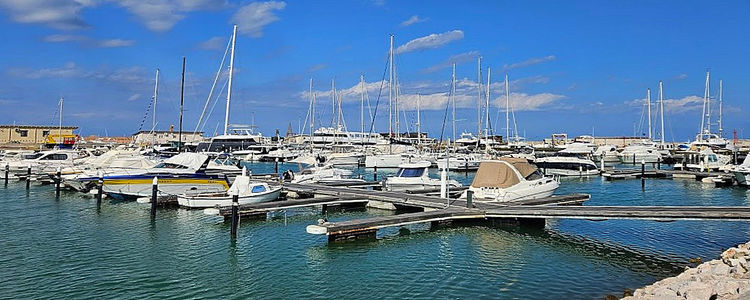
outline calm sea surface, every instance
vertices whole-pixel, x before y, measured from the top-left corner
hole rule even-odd
[[[750,222],[685,221],[665,222],[616,220],[604,221],[568,220],[550,221],[544,230],[513,227],[449,227],[433,231],[424,225],[410,226],[408,231],[395,228],[381,230],[377,240],[328,244],[325,237],[305,233],[305,227],[320,218],[319,209],[311,208],[276,213],[264,221],[242,221],[237,241],[230,241],[228,225],[219,218],[205,215],[199,210],[160,209],[155,220],[150,219],[148,205],[107,201],[97,210],[94,197],[66,191],[55,201],[53,187],[35,185],[27,192],[23,183],[13,182],[0,190],[0,298],[126,298],[131,299],[160,298],[406,298],[602,299],[607,294],[622,295],[624,288],[634,289],[680,272],[690,258],[714,259],[726,248],[750,240]],[[750,193],[744,188],[714,188],[692,180],[648,180],[643,190],[638,180],[608,182],[596,178],[564,178],[558,193],[591,193],[592,199],[585,205],[750,205]],[[329,211],[328,220],[335,221],[392,214],[386,210]],[[250,164],[255,173],[273,172],[272,164]],[[471,182],[471,175],[456,173],[452,177],[465,183]],[[296,165],[281,165],[282,169],[296,169]],[[379,177],[387,175],[387,171],[379,170]]]

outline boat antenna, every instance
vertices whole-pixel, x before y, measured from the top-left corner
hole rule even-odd
[[[179,118],[179,122],[178,145],[178,152],[181,152],[182,148],[182,136],[183,114],[184,96],[185,68],[186,62],[186,58],[187,57],[183,56],[182,65],[182,71],[181,88],[180,95]]]

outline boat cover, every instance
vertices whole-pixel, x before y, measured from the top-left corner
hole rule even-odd
[[[250,176],[237,176],[228,191],[226,192],[230,195],[246,196],[251,194],[250,187]]]
[[[537,170],[536,166],[529,163],[526,159],[520,158],[502,158],[499,160],[485,161],[481,162],[478,170],[471,185],[473,187],[482,187],[507,188],[518,184],[521,180],[513,169],[517,169],[524,178]]]
[[[205,154],[193,153],[182,153],[169,158],[163,162],[173,164],[185,166],[193,170],[199,170],[209,157]]]

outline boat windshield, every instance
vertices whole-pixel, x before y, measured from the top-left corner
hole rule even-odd
[[[529,181],[537,180],[542,178],[544,177],[538,169],[536,170],[527,176],[526,177],[525,179]]]
[[[35,159],[43,155],[42,153],[34,153],[32,154],[24,154],[23,157],[25,159],[32,160],[30,159]]]
[[[399,170],[397,177],[420,177],[424,174],[424,169],[422,168],[405,168]]]
[[[163,162],[155,166],[154,168],[158,168],[175,169],[185,169],[189,168],[187,166],[170,163]]]
[[[708,162],[718,162],[718,159],[716,155],[709,155],[707,156]]]
[[[265,192],[266,190],[265,186],[261,185],[257,185],[252,187],[252,193],[258,193]]]

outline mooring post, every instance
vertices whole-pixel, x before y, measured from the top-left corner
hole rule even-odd
[[[233,239],[237,236],[237,232],[239,223],[239,219],[238,208],[239,210],[238,196],[239,195],[236,194],[232,195],[232,202],[231,221],[231,225],[230,234]]]
[[[58,198],[60,197],[60,192],[61,174],[61,168],[59,167],[57,167],[54,179],[55,185],[55,197]]]
[[[321,210],[321,214],[325,215],[327,212],[328,206],[327,204],[323,204]]]
[[[158,177],[154,176],[156,177],[153,178],[152,185],[151,208],[150,213],[152,218],[155,218],[156,214],[156,210],[158,189]]]
[[[633,155],[632,159],[633,157],[633,165],[636,165],[636,154],[635,153],[631,154]]]
[[[4,184],[7,186],[9,178],[9,165],[7,162],[4,169]],[[736,155],[735,156],[736,158]]]
[[[26,189],[28,190],[30,189],[31,173],[31,165],[28,165],[27,170],[26,185]]]
[[[278,174],[278,166],[279,158],[277,158],[279,157],[275,158],[275,164],[274,169],[276,174]]]
[[[446,165],[441,171],[441,175],[440,180],[441,180],[440,193],[440,197],[443,198],[448,198],[447,195],[447,170],[446,172],[447,166],[447,162]]]
[[[582,165],[580,165],[578,166],[579,170],[579,177],[583,175],[582,174],[583,169]]]
[[[641,181],[643,187],[645,184],[645,160],[642,160],[641,163]]]
[[[97,203],[97,207],[100,207],[101,205],[103,193],[103,175],[101,171],[98,172],[97,191],[97,197],[96,195]]]
[[[603,172],[604,172],[605,168],[604,154],[601,154],[600,159],[600,171]]]
[[[466,207],[469,208],[473,208],[473,199],[474,191],[470,190],[467,190]]]
[[[733,154],[734,158],[734,164],[737,165],[738,153],[738,152],[736,149]],[[7,176],[7,170],[6,172],[6,178]],[[7,164],[6,166],[6,171],[7,169]]]
[[[378,181],[377,170],[377,166],[375,163],[374,168],[374,179],[372,180],[377,181]]]
[[[661,157],[658,157],[657,160],[657,170],[660,170],[661,168]]]

